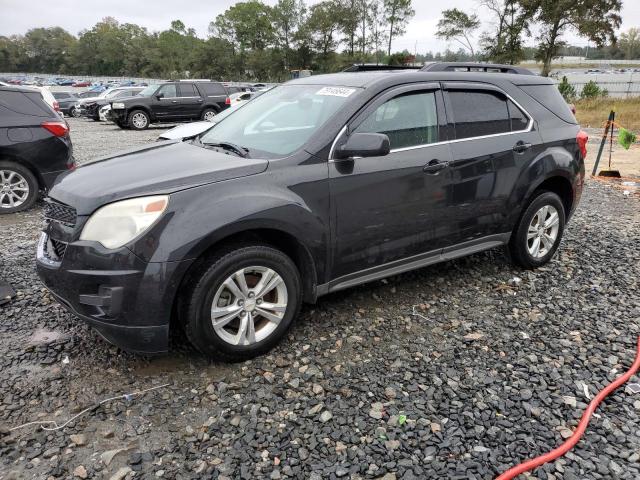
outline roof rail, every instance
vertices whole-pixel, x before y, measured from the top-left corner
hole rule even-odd
[[[511,65],[484,63],[462,62],[435,62],[426,65],[419,70],[421,71],[436,72],[455,71],[474,72],[497,73],[505,73],[525,75],[534,75],[534,73],[528,69]]]
[[[354,64],[341,71],[344,72],[357,72],[378,71],[401,70],[418,70],[422,67],[418,66],[398,65],[394,65],[376,64],[368,63],[366,64]]]

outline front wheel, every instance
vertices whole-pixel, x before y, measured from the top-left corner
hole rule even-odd
[[[74,117],[72,118],[76,118],[80,117],[80,113],[78,109],[75,107],[71,107],[70,111],[69,112],[70,116]]]
[[[37,180],[30,170],[23,166],[12,162],[4,162],[0,161],[0,214],[8,214],[26,210],[32,207],[36,201],[39,190]]]
[[[129,117],[129,126],[136,130],[142,130],[147,129],[150,123],[150,119],[148,114],[141,110],[134,110]]]
[[[302,299],[302,293],[300,275],[293,261],[279,250],[263,245],[252,245],[223,252],[204,263],[194,274],[195,286],[187,293],[183,316],[187,338],[202,353],[233,361],[249,359],[267,352],[283,338],[298,313]]]
[[[552,192],[540,191],[523,213],[519,223],[513,233],[509,245],[509,249],[512,259],[520,266],[531,269],[539,267],[549,262],[555,253],[560,243],[564,231],[565,221],[565,212],[563,204],[558,195]]]

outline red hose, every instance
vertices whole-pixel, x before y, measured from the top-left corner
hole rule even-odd
[[[565,454],[575,446],[583,435],[586,429],[590,419],[599,404],[611,393],[630,379],[640,367],[640,337],[639,337],[636,357],[634,363],[627,372],[603,389],[589,404],[572,436],[560,446],[549,452],[515,466],[500,475],[496,480],[510,480],[523,473],[532,470]]]

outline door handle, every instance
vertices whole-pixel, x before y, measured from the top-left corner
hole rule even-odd
[[[442,162],[436,159],[432,159],[428,164],[423,167],[423,172],[429,174],[438,174],[442,170],[448,167],[449,162]]]
[[[522,141],[518,141],[515,146],[514,144],[513,150],[514,152],[519,153],[523,153],[532,147],[532,143],[526,143]]]
[[[176,100],[172,100],[171,104],[172,103],[178,103],[178,101]]]

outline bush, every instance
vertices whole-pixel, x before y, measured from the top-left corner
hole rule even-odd
[[[562,81],[558,84],[558,88],[561,94],[565,100],[569,103],[573,102],[577,96],[576,88],[570,84],[566,76],[563,76]]]
[[[605,97],[608,95],[608,91],[605,89],[601,89],[592,79],[584,86],[580,96],[583,99],[592,99],[601,97]]]

